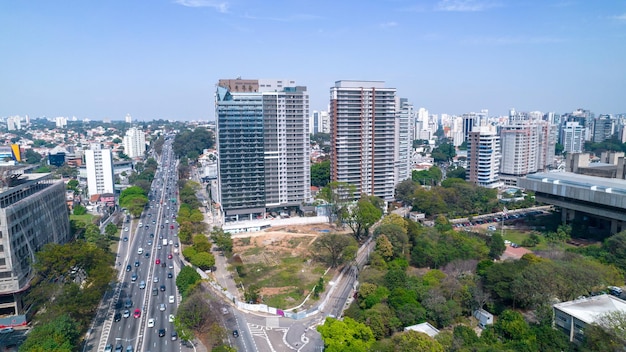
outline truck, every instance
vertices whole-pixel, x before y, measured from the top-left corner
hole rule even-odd
[[[162,245],[165,246],[168,244],[168,240],[164,238],[162,241]]]

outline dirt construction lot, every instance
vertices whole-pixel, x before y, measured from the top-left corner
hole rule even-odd
[[[254,285],[258,287],[263,303],[279,308],[286,309],[299,304],[312,289],[315,284],[327,269],[319,263],[313,260],[312,246],[318,236],[324,233],[349,233],[345,230],[338,231],[328,224],[315,224],[313,225],[289,225],[273,227],[260,232],[245,234],[250,236],[244,237],[240,233],[234,240],[234,253],[232,264],[242,266],[240,278],[246,287]],[[327,276],[333,275],[330,271]]]

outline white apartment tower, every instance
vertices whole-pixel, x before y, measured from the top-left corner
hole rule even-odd
[[[111,149],[102,149],[101,144],[93,144],[90,149],[85,151],[85,157],[87,176],[87,180],[89,196],[97,194],[114,193],[114,178],[112,154]]]
[[[500,138],[495,131],[486,126],[476,128],[471,132],[469,132],[467,143],[468,147],[467,157],[468,165],[467,180],[480,186],[490,188],[498,188],[501,184],[499,177],[500,159]]]
[[[334,87],[330,88],[331,154],[331,181],[345,182],[356,187],[357,197],[364,193],[368,195],[377,196],[389,202],[394,199],[395,176],[395,157],[396,88],[386,88],[383,81],[358,81],[342,80],[336,82]]]
[[[310,126],[310,134],[325,133],[330,133],[330,124],[328,111],[314,111],[311,117]]]
[[[409,103],[406,98],[401,98],[398,100],[397,111],[397,116],[395,126],[395,175],[394,183],[397,184],[411,177],[411,159],[414,125],[414,114],[413,105]]]
[[[561,141],[564,148],[564,152],[569,153],[580,153],[583,151],[584,143],[585,132],[585,128],[576,121],[567,121],[565,125],[561,132]]]
[[[132,127],[127,130],[125,135],[123,139],[124,152],[128,157],[132,158],[143,157],[146,150],[145,133],[140,129],[136,127]]]

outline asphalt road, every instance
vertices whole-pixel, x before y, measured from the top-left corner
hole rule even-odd
[[[122,232],[122,238],[128,235],[129,242],[120,242],[118,253],[119,282],[113,291],[114,295],[103,322],[97,351],[103,351],[107,344],[111,344],[114,350],[119,345],[123,351],[155,351],[172,352],[181,350],[180,340],[172,336],[174,325],[169,320],[169,314],[175,315],[177,305],[180,301],[175,284],[176,273],[179,271],[178,256],[174,251],[174,244],[178,243],[177,233],[178,229],[175,219],[178,206],[170,200],[177,199],[177,177],[176,164],[171,151],[171,141],[164,144],[163,154],[159,162],[160,168],[153,181],[150,197],[150,207],[145,210],[139,219],[132,222],[138,226]],[[122,318],[117,322],[113,319],[116,313],[122,314]],[[159,336],[159,329],[164,329],[164,336]],[[149,325],[149,319],[154,319],[154,326]],[[127,308],[129,317],[124,317]]]

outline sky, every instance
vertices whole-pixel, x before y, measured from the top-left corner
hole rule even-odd
[[[68,0],[1,0],[0,13],[0,116],[28,115],[32,118],[64,116],[81,118],[122,120],[127,113],[135,119],[214,120],[214,89],[219,78],[263,78],[292,79],[309,90],[311,111],[328,109],[330,86],[342,79],[384,81],[417,108],[424,107],[432,114],[461,114],[489,108],[489,115],[506,115],[509,109],[564,113],[583,108],[597,113],[626,113],[626,1],[601,0],[205,0],[118,0],[96,1]]]

